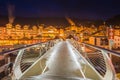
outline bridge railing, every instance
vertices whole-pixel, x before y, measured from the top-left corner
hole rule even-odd
[[[25,74],[28,69],[29,71],[29,69],[34,63],[35,62],[43,55],[45,55],[43,54],[47,52],[46,51],[50,49],[52,47],[58,42],[60,41],[58,40],[50,40],[52,41],[48,41],[43,43],[35,44],[31,46],[20,49],[15,61],[13,69],[13,74],[14,72],[13,77],[13,79],[18,79],[18,80]]]
[[[116,77],[115,76],[116,73],[113,65],[111,60],[109,56],[110,54],[120,57],[120,53],[116,52],[111,50],[105,49],[104,48],[89,44],[83,43],[77,42],[79,41],[70,40],[70,41],[73,45],[86,59],[87,61],[88,59],[88,61],[95,69],[103,78],[103,79],[108,80],[115,80]]]

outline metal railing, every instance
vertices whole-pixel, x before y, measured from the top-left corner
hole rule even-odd
[[[58,42],[60,41],[58,40],[53,40],[45,42],[44,42],[32,45],[24,48],[20,49],[15,61],[13,68],[13,72],[14,72],[13,76],[13,80],[15,79],[19,79],[18,80],[25,74],[28,69],[29,71],[30,66],[31,68],[32,66],[38,59],[44,55],[47,51],[48,50],[52,47]]]
[[[120,53],[116,52],[111,50],[105,49],[104,48],[89,44],[85,43],[81,43],[77,41],[73,40],[70,40],[71,44],[87,59],[85,60],[89,60],[88,61],[95,69],[105,80],[115,80],[116,79],[116,75],[115,77],[116,73],[114,67],[110,58],[109,55],[110,54],[120,57]]]

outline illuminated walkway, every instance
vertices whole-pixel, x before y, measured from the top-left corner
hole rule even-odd
[[[24,49],[24,48],[20,50],[16,59],[13,70],[13,74],[12,79],[15,80],[15,79],[20,80],[20,79],[25,80],[114,80],[115,78],[115,72],[111,62],[108,56],[104,50],[100,50],[98,47],[93,49],[90,51],[89,49],[87,54],[84,49],[84,48],[79,42],[72,40],[68,40],[64,41],[60,40],[53,40],[55,41],[51,41],[33,46],[29,47]]]

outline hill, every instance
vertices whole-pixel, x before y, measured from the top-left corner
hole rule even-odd
[[[110,18],[107,20],[106,19],[107,24],[112,25],[119,25],[120,27],[120,14],[115,16],[114,16]]]
[[[30,26],[35,25],[45,24],[43,25],[48,26],[52,25],[52,26],[67,27],[71,25],[69,24],[65,17],[16,17],[14,21],[13,25],[19,24],[24,25],[32,25]],[[92,25],[93,24],[96,26],[102,25],[103,24],[103,20],[95,20],[83,19],[75,18],[71,18],[77,26],[84,25],[84,26],[88,26],[88,27]],[[114,16],[106,20],[106,24],[109,25],[120,25],[120,15],[115,15],[117,16]],[[0,26],[6,26],[4,25],[8,23],[8,17],[6,16],[1,16],[0,14]]]

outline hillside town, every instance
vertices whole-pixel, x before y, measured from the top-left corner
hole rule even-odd
[[[109,39],[109,33],[110,33],[109,29],[110,27],[113,31],[113,37],[112,35],[113,44],[113,49],[119,49],[120,47],[120,42],[119,44],[120,38],[120,26],[106,26],[105,24],[98,26],[100,27],[96,27],[93,25],[90,26],[92,27],[81,26],[83,25],[79,26],[75,26],[74,24],[71,24],[71,26],[64,28],[57,28],[54,26],[52,26],[44,27],[44,25],[36,26],[35,25],[31,27],[28,25],[21,26],[20,24],[14,25],[13,25],[9,23],[4,26],[1,26],[0,29],[0,46],[4,46],[6,45],[10,46],[18,44],[31,44],[42,41],[49,40],[57,38],[75,38],[75,39],[80,41],[81,42],[87,42],[87,43],[108,48],[109,41],[110,37]]]

